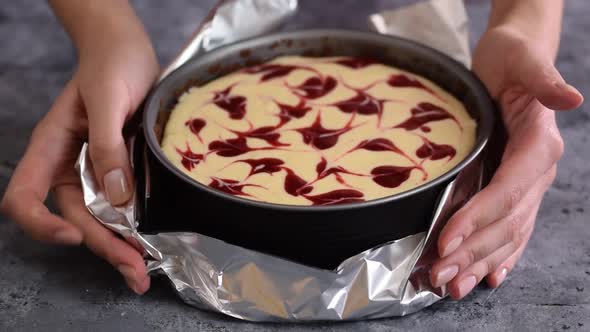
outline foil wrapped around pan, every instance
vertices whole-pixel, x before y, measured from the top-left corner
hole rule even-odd
[[[436,256],[436,238],[441,228],[451,215],[481,188],[483,167],[480,159],[476,160],[445,188],[434,211],[429,230],[372,248],[347,259],[332,271],[314,268],[236,246],[197,233],[161,233],[153,235],[142,234],[137,231],[136,198],[123,207],[112,207],[96,184],[93,176],[87,145],[83,146],[76,166],[80,174],[86,206],[92,215],[107,228],[124,236],[136,239],[145,249],[148,255],[146,262],[150,273],[161,273],[168,277],[181,298],[187,303],[199,308],[218,312],[249,321],[335,321],[368,319],[406,315],[426,307],[446,296],[445,288],[432,288],[428,278],[430,266]],[[230,42],[272,31],[290,18],[298,9],[297,0],[226,0],[218,3],[181,53],[163,73],[162,78],[194,56]],[[396,22],[403,26],[403,17],[411,18],[416,27],[422,19],[440,23],[435,35],[422,33],[419,38],[424,43],[443,45],[442,50],[468,65],[470,58],[466,46],[465,11],[461,1],[434,0],[400,9],[405,13],[400,16],[398,11],[388,11],[373,15],[367,20],[378,32],[399,34],[403,37],[412,38],[411,29],[395,28]]]

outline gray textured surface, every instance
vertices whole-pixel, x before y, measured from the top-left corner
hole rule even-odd
[[[518,265],[501,288],[494,291],[482,286],[461,302],[446,300],[418,313],[405,318],[340,324],[290,325],[245,323],[217,315],[199,311],[185,305],[176,298],[164,280],[154,280],[152,289],[142,297],[136,296],[126,289],[122,280],[113,269],[83,248],[64,248],[42,245],[30,240],[18,229],[4,218],[0,219],[0,330],[82,330],[135,331],[152,330],[241,331],[278,330],[292,331],[315,330],[320,331],[343,330],[355,331],[452,330],[590,330],[590,232],[588,222],[590,215],[590,151],[589,145],[590,115],[582,109],[575,113],[560,114],[558,119],[566,145],[566,152],[560,166],[557,180],[548,193],[541,209],[536,229],[528,249]],[[0,193],[4,189],[14,167],[25,149],[29,134],[35,123],[47,110],[71,74],[76,56],[66,37],[50,13],[44,1],[34,0],[3,1],[0,7],[0,146]],[[168,61],[190,34],[211,4],[213,0],[139,1],[135,4],[153,39],[162,62]],[[590,30],[590,4],[585,0],[568,0],[562,46],[557,65],[566,78],[589,96],[590,45],[585,34]],[[469,8],[474,39],[483,30],[488,10],[486,1],[470,1]],[[317,16],[299,19],[325,26],[337,26],[340,15],[333,10],[321,11]],[[355,1],[340,1],[337,10],[349,10]],[[350,26],[361,26],[363,10],[357,10],[359,21],[344,23]],[[316,7],[322,1],[303,1]]]

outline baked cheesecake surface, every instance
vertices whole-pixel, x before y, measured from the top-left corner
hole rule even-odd
[[[462,103],[429,80],[411,73],[366,59],[342,57],[320,58],[290,56],[277,58],[261,65],[244,69],[222,77],[200,87],[193,87],[180,97],[171,114],[165,129],[162,144],[163,151],[173,164],[198,182],[227,193],[254,200],[287,205],[330,205],[367,201],[406,191],[438,177],[452,168],[469,154],[475,142],[476,122],[470,117]]]

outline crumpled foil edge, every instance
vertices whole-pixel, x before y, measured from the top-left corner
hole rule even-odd
[[[82,149],[77,165],[83,187],[85,203],[89,210],[103,225],[120,234],[136,239],[145,249],[151,258],[147,260],[148,270],[166,275],[180,296],[186,303],[202,309],[217,311],[240,319],[256,321],[300,321],[353,320],[401,316],[415,312],[443,298],[447,294],[444,288],[433,289],[428,281],[429,260],[421,261],[429,250],[433,250],[436,231],[446,220],[456,201],[463,201],[474,189],[458,193],[456,180],[447,185],[441,196],[428,232],[419,233],[367,250],[344,261],[337,269],[330,271],[302,265],[286,260],[232,245],[200,234],[183,232],[148,235],[138,233],[134,201],[122,207],[112,207],[97,189],[92,172],[87,143]],[[481,172],[468,176],[478,181]],[[465,197],[457,199],[458,194]],[[463,172],[459,177],[466,177]]]

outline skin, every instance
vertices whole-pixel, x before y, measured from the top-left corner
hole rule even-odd
[[[83,243],[96,254],[106,260],[121,272],[130,288],[140,295],[149,288],[150,280],[147,275],[142,256],[133,244],[121,239],[98,223],[85,208],[79,179],[73,168],[78,154],[84,141],[89,141],[90,154],[97,179],[102,179],[111,170],[120,169],[125,176],[128,188],[132,186],[132,175],[122,133],[122,128],[126,120],[131,117],[158,75],[159,67],[152,45],[140,22],[127,2],[114,0],[85,1],[53,0],[51,4],[78,49],[79,61],[76,71],[48,112],[34,129],[27,149],[12,177],[1,203],[1,209],[35,239],[45,242],[66,245],[79,245]],[[51,191],[62,216],[51,213],[43,203]],[[113,204],[122,204],[130,198],[130,191],[127,195]],[[103,181],[97,181],[104,188]]]
[[[508,141],[503,154],[501,163],[490,183],[451,218],[439,236],[438,245],[440,258],[432,267],[431,281],[436,287],[446,284],[453,298],[462,299],[485,277],[490,287],[498,287],[512,269],[522,254],[533,230],[537,212],[543,197],[556,176],[556,165],[563,152],[564,144],[555,121],[555,112],[579,107],[583,101],[581,94],[574,88],[566,84],[553,64],[558,48],[563,2],[538,0],[516,1],[494,1],[488,29],[479,42],[474,55],[473,69],[500,105],[502,118],[508,134]]]
[[[133,181],[122,133],[123,125],[133,114],[156,78],[159,70],[151,42],[127,1],[119,0],[83,1],[51,0],[51,4],[80,53],[78,68],[47,114],[36,126],[27,149],[13,175],[0,205],[1,209],[31,236],[40,241],[65,245],[85,245],[120,271],[130,288],[140,295],[148,290],[150,281],[138,245],[121,239],[98,223],[87,211],[83,204],[81,188],[73,167],[83,142],[88,140],[96,177],[113,205],[123,204],[130,198]],[[554,110],[574,109],[582,103],[582,95],[565,83],[553,65],[557,50],[563,1],[529,0],[525,1],[497,0],[494,4],[489,26],[479,43],[474,58],[474,69],[501,106],[503,118],[509,137],[500,167],[489,185],[453,216],[441,233],[438,244],[441,258],[432,267],[432,283],[438,286],[446,283],[453,298],[463,298],[485,277],[492,287],[497,287],[520,258],[532,231],[537,211],[543,196],[555,177],[556,163],[563,151],[563,143],[555,122]],[[127,190],[109,195],[113,187],[105,188],[108,174],[122,174],[116,183],[124,183]],[[52,214],[43,204],[49,192],[53,193],[62,216]]]

